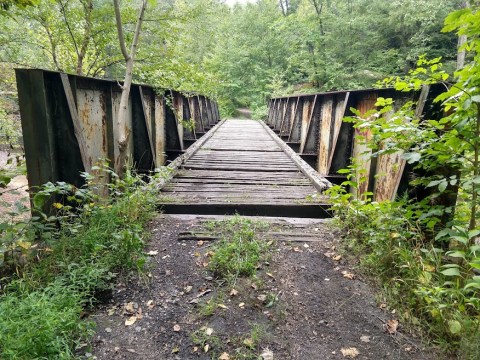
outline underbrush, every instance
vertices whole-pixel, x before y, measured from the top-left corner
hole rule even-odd
[[[104,168],[93,170],[105,173],[114,180],[109,184],[97,182],[95,178],[86,173],[87,186],[80,189],[64,183],[47,184],[36,194],[33,202],[35,207],[34,216],[28,220],[3,222],[0,230],[2,238],[0,245],[1,255],[0,271],[3,275],[0,299],[0,359],[68,359],[75,358],[81,348],[86,347],[93,330],[93,323],[83,318],[89,309],[101,298],[107,296],[112,287],[112,280],[121,274],[126,274],[130,271],[142,271],[147,263],[143,252],[146,223],[152,218],[154,211],[155,187],[128,172],[123,180],[119,180],[114,173]]]
[[[405,200],[381,203],[351,199],[351,195],[338,186],[330,190],[335,212],[335,225],[343,230],[346,249],[359,259],[362,267],[377,279],[391,308],[396,310],[402,321],[423,329],[435,343],[449,353],[454,353],[461,359],[478,359],[480,348],[480,277],[476,271],[480,264],[480,245],[468,246],[470,237],[475,236],[476,232],[469,233],[456,226],[447,231],[450,242],[445,246],[439,246],[442,231],[436,240],[429,239],[421,222],[417,216],[419,212],[417,206],[409,203]]]

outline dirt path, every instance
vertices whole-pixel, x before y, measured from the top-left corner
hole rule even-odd
[[[153,237],[148,248],[152,255],[150,283],[135,281],[117,284],[112,299],[91,317],[97,322],[97,332],[91,357],[99,359],[273,359],[297,359],[429,359],[434,357],[422,351],[420,344],[404,333],[400,325],[395,333],[395,315],[381,308],[375,301],[372,289],[360,279],[337,252],[337,244],[327,222],[321,220],[289,219],[277,220],[262,238],[271,244],[268,260],[262,262],[255,279],[240,279],[230,288],[219,282],[205,268],[209,260],[212,241],[178,240],[179,234],[199,227],[201,218],[185,216],[181,217],[160,216],[152,223]]]

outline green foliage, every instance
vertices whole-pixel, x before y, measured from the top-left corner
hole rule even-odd
[[[330,190],[339,223],[345,230],[349,245],[362,256],[362,263],[380,278],[391,301],[402,309],[403,316],[415,324],[422,325],[442,346],[464,358],[471,359],[478,357],[478,343],[480,336],[480,254],[478,217],[480,173],[480,41],[480,13],[477,6],[452,13],[446,18],[444,31],[456,31],[461,35],[467,35],[468,40],[464,48],[467,52],[468,64],[455,72],[452,82],[446,83],[451,77],[443,70],[439,57],[431,60],[421,56],[415,69],[409,71],[408,76],[388,78],[383,83],[405,92],[418,91],[426,86],[438,83],[445,84],[445,89],[434,101],[440,118],[422,118],[416,113],[415,102],[409,101],[400,106],[391,99],[378,98],[376,110],[363,115],[353,109],[356,117],[351,119],[357,128],[371,130],[373,141],[368,144],[375,156],[401,152],[404,160],[413,166],[419,175],[411,181],[411,185],[430,190],[425,198],[408,200],[407,196],[394,202],[373,203],[370,193],[353,200],[353,194],[363,180],[356,165],[342,172],[347,174],[350,193],[337,186]]]
[[[0,320],[0,358],[5,359],[48,358],[74,359],[74,350],[79,341],[87,341],[93,326],[87,321],[81,320],[80,315],[85,309],[95,303],[98,296],[111,288],[111,281],[121,272],[142,271],[146,264],[146,257],[143,252],[145,234],[144,228],[154,211],[155,185],[149,184],[128,172],[122,181],[107,168],[101,166],[91,169],[99,174],[109,174],[114,182],[107,184],[97,181],[96,177],[84,173],[88,184],[80,189],[65,183],[47,184],[38,191],[33,200],[35,217],[21,221],[14,218],[0,224],[1,247],[4,260],[0,267],[7,285],[0,296],[0,309],[2,313]],[[105,196],[105,185],[111,195]],[[54,215],[46,215],[45,210]]]

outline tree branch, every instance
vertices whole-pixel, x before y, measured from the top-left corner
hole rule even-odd
[[[122,24],[120,9],[119,1],[117,0],[113,0],[115,13],[117,31],[120,44],[121,51],[126,61],[130,60],[130,55],[127,50],[126,47]]]
[[[60,5],[62,14],[67,28],[70,36],[72,39],[75,49],[78,57],[79,54],[79,50],[74,36],[72,31],[68,20],[66,14],[66,10],[62,0],[58,0],[58,2]]]

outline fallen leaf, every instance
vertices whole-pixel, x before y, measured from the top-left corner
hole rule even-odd
[[[232,289],[230,293],[230,296],[234,296],[238,295],[238,291],[236,289]]]
[[[111,316],[115,314],[116,309],[114,307],[109,309],[108,310],[107,312],[108,316]]]
[[[257,295],[257,299],[263,302],[266,300],[267,296],[268,295],[262,294],[258,296]]]
[[[242,308],[245,306],[245,302],[244,304],[243,302],[238,305],[241,309]]]
[[[125,349],[129,352],[132,353],[136,353],[136,351],[135,350],[130,348],[131,349]]]
[[[213,328],[206,328],[205,332],[207,336],[208,334],[208,336],[212,335],[213,331],[214,331]]]
[[[194,255],[196,257],[200,257],[201,254],[199,252],[195,252]]]
[[[370,336],[369,336],[364,335],[360,337],[360,339],[362,342],[369,343],[370,341]]]
[[[185,292],[186,293],[190,293],[193,287],[191,286],[187,286],[184,288]]]
[[[261,355],[259,356],[261,356],[263,360],[273,360],[273,352],[267,348],[265,349],[264,349]]]
[[[383,303],[379,305],[379,308],[382,309],[386,309],[387,307],[388,306],[384,303]]]
[[[294,247],[293,250],[295,252],[302,252],[302,250],[298,247]]]
[[[230,360],[230,357],[228,353],[224,352],[225,353],[222,353],[218,359],[219,360]]]
[[[303,248],[309,248],[309,245],[305,243],[303,246],[305,247]]]
[[[206,344],[203,349],[205,353],[208,352],[209,348],[209,344]]]
[[[202,246],[204,243],[205,242],[201,240],[197,242],[197,246]]]
[[[275,277],[270,273],[266,273],[266,275],[273,279],[275,279]]]
[[[355,347],[350,347],[352,348],[343,348],[342,347],[341,352],[344,357],[354,358],[356,357],[360,354],[359,352]]]
[[[132,316],[126,320],[125,321],[125,326],[130,326],[134,324],[136,322],[137,318],[136,316]]]
[[[115,347],[114,350],[116,352],[117,352],[121,349],[119,347]]]
[[[111,333],[112,331],[112,329],[108,327],[106,329],[105,327],[105,331],[108,333]]]
[[[333,260],[338,261],[342,258],[342,255],[337,255],[333,257]]]
[[[342,273],[343,277],[351,280],[355,278],[355,274],[351,273],[347,271],[342,271]]]
[[[251,284],[251,287],[255,290],[257,290],[257,285],[255,284]]]
[[[217,307],[224,309],[228,309],[228,307],[226,305],[222,304],[218,304]]]
[[[179,352],[179,348],[178,347],[174,347],[171,352],[172,353],[174,354]]]
[[[386,323],[386,329],[389,334],[394,334],[398,331],[397,330],[399,323],[397,320],[391,319],[393,320],[388,320]]]
[[[128,302],[124,307],[125,311],[130,314],[132,314],[136,312],[135,308],[139,307],[137,306],[139,305],[133,302]]]
[[[173,329],[175,332],[179,332],[181,328],[180,327],[178,324],[175,324],[173,328]]]
[[[210,262],[206,262],[206,261],[202,263],[203,268],[204,267],[208,267],[209,263]]]
[[[152,309],[156,306],[155,305],[153,300],[149,300],[148,302],[147,300],[147,305],[149,309]]]
[[[158,251],[156,250],[151,250],[153,251],[149,251],[147,254],[147,255],[152,256],[154,256],[158,254]]]

